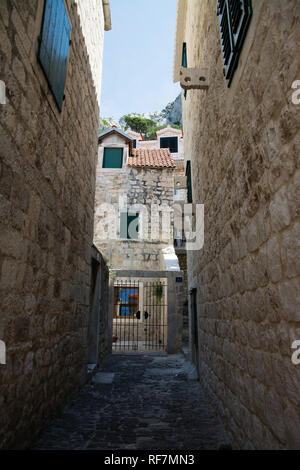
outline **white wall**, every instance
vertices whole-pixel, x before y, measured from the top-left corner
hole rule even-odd
[[[94,83],[96,89],[98,102],[100,107],[101,94],[102,72],[103,49],[104,39],[104,17],[102,0],[75,0],[78,6],[78,11],[89,57]]]

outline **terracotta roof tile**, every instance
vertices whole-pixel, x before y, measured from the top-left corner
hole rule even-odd
[[[132,154],[128,159],[128,166],[135,167],[141,167],[164,168],[175,168],[176,166],[168,148],[155,149],[139,148],[137,149],[133,149]]]

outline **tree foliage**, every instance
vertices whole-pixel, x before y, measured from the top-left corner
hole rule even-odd
[[[163,125],[158,126],[156,122],[150,119],[145,118],[141,116],[124,115],[123,118],[125,122],[127,127],[136,132],[143,134],[144,139],[149,140],[156,139],[156,132],[161,129],[167,126]],[[175,124],[170,126],[177,129],[181,129],[183,127],[179,124]]]
[[[123,118],[127,126],[132,130],[139,133],[146,134],[144,135],[151,133],[151,131],[155,128],[156,124],[153,120],[141,117],[142,116],[138,116],[125,115]]]

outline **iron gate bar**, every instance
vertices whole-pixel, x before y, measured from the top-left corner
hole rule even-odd
[[[143,282],[143,289],[140,289],[140,282],[130,279],[116,281],[114,284],[114,296],[113,315],[114,319],[113,326],[113,335],[118,338],[113,344],[114,351],[131,351],[142,350],[151,351],[164,350],[166,346],[165,342],[166,338],[165,329],[167,326],[166,317],[167,283],[160,281],[147,281]],[[140,311],[140,303],[141,299],[144,309]]]

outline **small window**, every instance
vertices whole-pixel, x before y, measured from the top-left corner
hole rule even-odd
[[[251,0],[218,0],[218,11],[221,35],[221,39],[224,62],[224,74],[229,86],[230,86],[235,71],[237,67],[243,43],[245,39],[246,35],[252,15],[252,7]]]
[[[192,203],[192,188],[191,171],[191,162],[189,161],[187,161],[186,169],[187,185],[187,201],[188,203]]]
[[[185,42],[183,43],[182,54],[182,67],[188,68],[187,67],[187,47]],[[186,100],[187,94],[187,90],[184,90],[184,97]]]
[[[65,6],[64,0],[46,0],[44,9],[43,22],[40,37],[40,41],[38,53],[38,59],[46,76],[49,86],[53,94],[59,109],[61,112],[63,103],[67,69],[68,56],[70,44],[71,27]]]
[[[125,239],[138,239],[139,235],[139,214],[137,213],[129,213],[125,212],[127,213],[121,213],[120,226],[120,238]]]
[[[182,53],[182,67],[187,67],[187,49],[185,41],[183,44]]]
[[[136,148],[137,144],[137,140],[135,138],[133,141],[133,148]]]
[[[139,288],[135,287],[114,287],[114,318],[136,318],[136,313],[139,308]]]
[[[123,149],[121,148],[105,148],[104,150],[103,163],[103,168],[122,168],[123,164]]]
[[[173,153],[178,153],[178,138],[176,137],[162,137],[160,140],[160,148],[169,148],[170,152]]]

